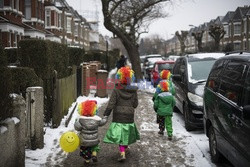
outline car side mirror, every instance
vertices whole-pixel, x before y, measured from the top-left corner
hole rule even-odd
[[[243,117],[248,120],[250,120],[250,105],[247,105],[243,107]]]
[[[181,81],[182,79],[181,75],[177,74],[173,74],[175,75],[172,75],[172,79],[176,81]]]

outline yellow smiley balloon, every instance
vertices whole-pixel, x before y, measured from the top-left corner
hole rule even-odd
[[[60,147],[66,152],[73,152],[78,148],[80,144],[80,140],[78,136],[75,132],[69,131],[70,132],[66,132],[61,136],[60,141]]]

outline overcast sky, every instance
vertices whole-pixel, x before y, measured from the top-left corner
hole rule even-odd
[[[214,19],[218,16],[225,16],[228,11],[235,11],[237,7],[246,5],[250,5],[250,0],[179,0],[177,4],[176,1],[174,4],[166,6],[166,12],[168,12],[170,16],[166,18],[153,22],[149,28],[149,33],[143,35],[143,37],[152,35],[159,34],[162,38],[167,39],[171,38],[176,31],[185,30],[189,30],[191,25],[198,26],[204,22],[208,22],[212,19]],[[97,15],[92,14],[92,16],[90,11],[95,12],[96,10],[99,14],[99,18],[98,18],[100,22],[99,27],[100,32],[104,35],[110,35],[110,33],[104,28],[102,20],[103,20],[101,9],[101,0],[66,0],[74,9],[78,10],[81,15],[82,12],[86,13],[86,10],[89,16],[96,18]]]

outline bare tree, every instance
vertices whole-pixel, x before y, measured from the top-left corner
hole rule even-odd
[[[136,79],[142,79],[138,47],[138,40],[141,34],[147,32],[148,27],[150,23],[154,20],[158,18],[162,18],[167,16],[162,10],[164,5],[160,5],[160,3],[170,1],[172,0],[101,0],[102,4],[102,8],[104,19],[104,26],[119,38],[120,38],[122,42],[128,53],[128,55],[132,64],[132,68],[135,72]]]
[[[139,50],[141,55],[154,54],[159,54],[163,55],[165,54],[164,50],[165,48],[164,41],[165,43],[164,39],[159,36],[159,35],[156,34],[146,38],[142,38],[139,45]]]
[[[176,31],[175,35],[176,35],[180,43],[181,47],[181,53],[184,54],[186,46],[185,47],[185,42],[187,38],[188,32],[189,31],[181,31],[181,33],[180,35],[178,31]]]
[[[215,50],[218,51],[220,50],[220,41],[224,36],[226,32],[225,31],[223,25],[213,24],[214,25],[210,25],[209,30],[209,34],[215,41]]]
[[[192,35],[194,37],[198,44],[198,51],[201,52],[202,50],[202,39],[204,31],[202,29],[201,31],[193,32]]]

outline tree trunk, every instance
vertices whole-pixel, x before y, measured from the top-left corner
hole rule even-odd
[[[215,51],[220,51],[220,39],[214,39],[215,41]]]
[[[138,81],[142,79],[143,79],[141,69],[140,62],[139,53],[137,45],[132,45],[134,44],[126,40],[121,39],[124,46],[127,51],[130,61],[132,65],[132,69],[134,70],[135,74],[136,81]]]
[[[132,66],[133,71],[134,69],[136,80],[138,81],[142,79],[142,73],[140,63],[140,61],[138,49],[137,47],[134,47],[129,50],[127,50]]]

